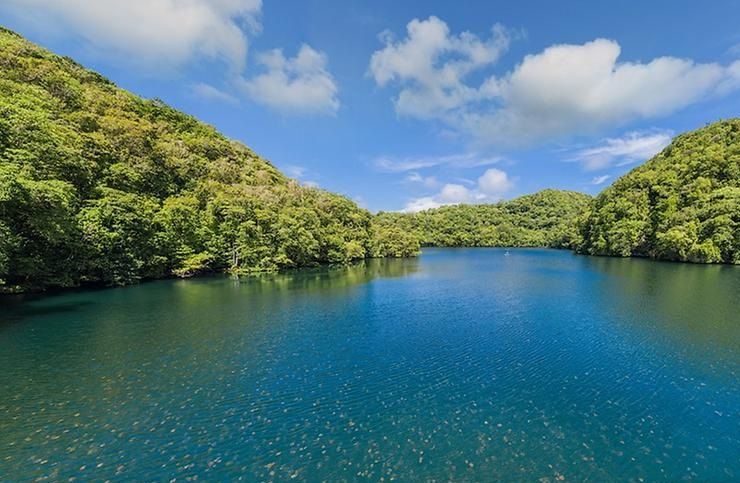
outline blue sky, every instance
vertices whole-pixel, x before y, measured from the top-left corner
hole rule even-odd
[[[740,6],[736,1],[570,1],[472,2],[415,1],[127,0],[5,0],[0,7],[1,23],[56,52],[74,58],[141,96],[158,98],[213,125],[227,135],[244,142],[288,174],[310,184],[347,195],[371,210],[416,210],[450,203],[498,201],[550,187],[595,193],[663,147],[673,135],[740,112]]]

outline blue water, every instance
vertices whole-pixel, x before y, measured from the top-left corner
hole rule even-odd
[[[154,282],[130,287],[0,301],[0,480],[62,479],[161,480],[195,477],[205,480],[319,480],[392,479],[571,481],[740,480],[740,267],[691,265],[577,256],[565,251],[477,249],[427,249],[419,259],[373,261],[351,267],[308,270],[236,280],[226,277]]]

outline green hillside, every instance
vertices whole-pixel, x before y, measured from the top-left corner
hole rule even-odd
[[[420,246],[534,246],[572,248],[593,255],[639,256],[706,263],[740,263],[740,119],[723,121],[680,136],[659,155],[615,182],[596,198],[569,191],[547,190],[496,204],[447,206],[415,214],[381,213],[374,217],[345,197],[299,185],[242,144],[225,138],[211,127],[156,100],[145,100],[125,91],[68,58],[59,57],[4,29],[0,29],[0,291],[13,292],[96,283],[117,285],[148,278],[191,275],[214,271],[249,272],[350,261],[370,257],[416,255]]]
[[[239,272],[349,261],[375,255],[414,254],[419,244],[400,251],[373,232],[371,214],[344,197],[298,185],[243,145],[225,138],[212,128],[155,100],[145,100],[116,87],[113,83],[67,58],[59,57],[27,41],[5,28],[0,31],[0,291],[13,291],[75,286],[85,283],[125,284],[141,279],[227,270]]]
[[[548,189],[508,201],[492,204],[446,206],[414,214],[384,213],[377,214],[377,224],[381,226],[395,226],[407,233],[415,233],[426,246],[476,247],[481,246],[573,248],[577,242],[578,235],[577,220],[587,209],[591,197],[581,193]]]
[[[740,263],[740,118],[715,123],[701,129],[678,136],[663,152],[618,180],[597,197],[582,227],[583,242],[579,248],[580,252],[597,255],[641,256],[659,259],[705,263]]]

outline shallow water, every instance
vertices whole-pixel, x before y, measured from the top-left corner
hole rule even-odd
[[[563,251],[483,249],[427,249],[419,259],[374,261],[347,268],[309,270],[236,280],[224,277],[147,283],[130,287],[21,299],[0,299],[0,480],[52,478],[159,480],[197,475],[206,480],[243,478],[248,481],[273,479],[346,480],[369,478],[484,480],[668,480],[737,481],[740,477],[740,267],[691,265],[577,256]]]

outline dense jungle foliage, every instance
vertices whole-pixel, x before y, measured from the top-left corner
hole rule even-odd
[[[206,271],[254,271],[328,263],[340,263],[372,256],[405,256],[417,254],[419,245],[392,227],[373,228],[372,215],[344,197],[298,185],[242,144],[226,139],[214,129],[156,100],[144,100],[116,87],[113,83],[70,60],[53,54],[4,29],[0,31],[0,291],[10,291],[76,286],[85,283],[125,284],[141,279],[174,275],[186,276]]]
[[[453,205],[414,214],[380,213],[374,217],[344,197],[299,185],[242,144],[227,139],[214,129],[156,100],[142,100],[68,58],[60,57],[34,45],[14,33],[0,28],[0,292],[78,286],[85,283],[124,284],[147,278],[190,275],[213,271],[249,272],[330,263],[343,263],[369,257],[399,257],[417,255],[420,246],[486,246],[575,248],[586,254],[628,256],[708,263],[740,263],[740,119],[719,122],[676,138],[662,153],[615,182],[595,199],[581,193],[549,190],[492,205]]]
[[[740,263],[740,118],[715,123],[701,129],[680,135],[658,155],[619,179],[596,198],[582,226],[582,242],[578,251],[595,255],[640,256],[669,260],[703,263]]]
[[[548,189],[537,193],[494,204],[446,206],[413,214],[389,213],[379,213],[376,217],[376,224],[383,227],[390,226],[400,228],[404,233],[416,235],[425,246],[473,247],[484,246],[574,248],[579,242],[578,218],[586,211],[591,197],[581,193]]]

